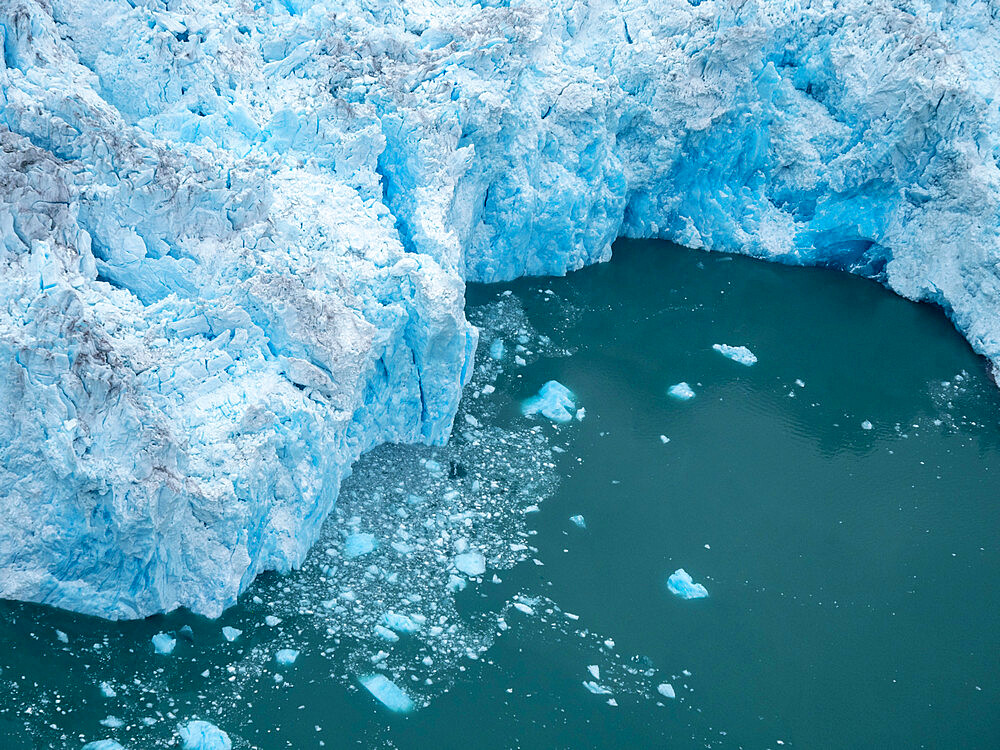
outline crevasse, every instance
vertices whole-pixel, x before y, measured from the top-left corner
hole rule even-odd
[[[561,273],[607,258],[616,236],[653,237],[792,263],[825,265],[878,278],[903,296],[939,303],[978,352],[1000,363],[1000,19],[989,1],[819,1],[551,0],[547,2],[363,1],[84,0],[0,1],[0,484],[0,594],[118,619],[184,607],[216,616],[264,569],[287,570],[301,562],[357,456],[383,441],[445,441],[478,341],[463,312],[464,282]]]

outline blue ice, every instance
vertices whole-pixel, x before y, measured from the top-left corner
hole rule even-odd
[[[241,636],[243,631],[233,627],[229,626],[224,626],[222,629],[222,633],[226,641],[233,642]]]
[[[371,694],[391,711],[398,713],[407,713],[415,709],[415,704],[405,691],[400,688],[383,674],[376,673],[359,678],[360,682]]]
[[[575,415],[575,397],[572,391],[557,381],[552,380],[547,382],[542,386],[537,395],[525,400],[522,404],[522,413],[526,416],[532,416],[539,413],[551,420],[560,423],[572,421]]]
[[[667,583],[669,590],[678,597],[685,599],[695,599],[708,597],[708,592],[705,586],[699,583],[694,583],[690,575],[683,569],[677,569],[674,573],[669,576]]]
[[[209,722],[201,720],[194,720],[178,727],[183,750],[232,750],[232,744],[228,734]]]
[[[276,662],[283,666],[290,666],[295,662],[300,654],[300,650],[290,649],[281,649],[276,652],[275,657]]]
[[[757,363],[758,360],[755,354],[746,346],[734,346],[723,344],[714,344],[712,348],[727,358],[746,366],[751,366]]]
[[[374,535],[366,532],[350,534],[345,541],[344,552],[344,556],[348,559],[353,559],[370,553],[376,549],[378,545]]]
[[[176,639],[165,633],[158,633],[151,638],[155,653],[163,655],[170,655],[173,651],[176,645]]]

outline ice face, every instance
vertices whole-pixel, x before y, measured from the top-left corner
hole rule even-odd
[[[695,583],[687,572],[683,569],[677,569],[674,573],[669,576],[667,583],[668,588],[675,595],[684,599],[695,599],[708,597],[708,592],[705,586],[699,583]]]
[[[309,0],[266,4],[189,0],[163,5],[121,0],[9,0],[0,7],[0,413],[0,594],[110,617],[138,617],[183,606],[216,617],[262,571],[300,565],[355,458],[380,442],[446,441],[478,338],[463,313],[464,281],[562,273],[607,258],[615,236],[652,237],[791,263],[824,265],[876,277],[901,294],[940,304],[976,350],[1000,364],[1000,168],[1000,112],[993,101],[1000,72],[1000,36],[989,2],[920,0],[902,7],[865,0],[694,4],[683,0],[565,0],[498,7],[449,0],[341,3],[336,14]]]
[[[193,720],[178,728],[183,750],[232,750],[232,744],[228,734],[209,722],[200,720]]]

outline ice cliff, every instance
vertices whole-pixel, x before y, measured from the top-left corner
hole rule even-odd
[[[580,0],[501,2],[345,0],[0,0],[0,594],[115,618],[136,617],[181,606],[217,616],[262,569],[286,570],[302,561],[355,458],[381,441],[444,441],[478,341],[463,312],[463,282],[565,272],[608,257],[616,236],[663,237],[686,245],[843,269],[877,277],[903,296],[940,303],[978,352],[1000,363],[1000,7],[991,2]]]

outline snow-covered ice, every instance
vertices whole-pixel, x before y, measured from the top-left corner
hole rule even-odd
[[[712,348],[727,358],[746,366],[751,366],[757,363],[758,360],[755,354],[746,346],[734,346],[723,344],[714,344]]]
[[[678,569],[669,576],[667,583],[669,590],[675,595],[684,599],[694,599],[707,597],[709,595],[705,586],[699,583],[695,583],[687,572],[683,569]]]
[[[690,3],[685,0],[562,0],[528,5],[436,0],[326,4],[310,2],[11,0],[0,5],[0,362],[0,594],[118,619],[183,608],[216,617],[264,570],[288,571],[302,563],[357,456],[382,443],[446,441],[479,337],[464,315],[464,283],[564,272],[608,258],[615,237],[658,237],[689,246],[863,273],[907,297],[939,303],[978,352],[1000,364],[1000,114],[995,101],[1000,69],[1000,25],[989,2],[766,1]]]

